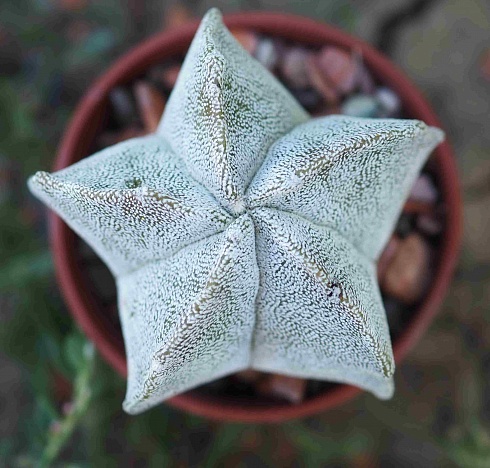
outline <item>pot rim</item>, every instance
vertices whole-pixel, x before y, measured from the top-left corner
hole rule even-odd
[[[149,66],[173,57],[182,56],[188,47],[201,20],[196,20],[178,28],[158,33],[136,46],[117,60],[90,87],[78,105],[61,141],[53,170],[59,170],[78,161],[88,153],[91,143],[102,123],[110,91],[113,87],[130,81],[143,73]],[[417,118],[432,126],[442,127],[437,117],[421,93],[399,69],[385,56],[363,41],[327,24],[297,15],[271,12],[246,12],[224,15],[224,22],[230,29],[247,29],[310,46],[332,45],[360,52],[366,65],[375,78],[393,90],[401,98],[404,110],[412,118]],[[446,207],[446,227],[441,239],[439,262],[430,288],[411,321],[392,345],[396,363],[400,363],[431,323],[438,311],[448,288],[458,259],[462,232],[462,207],[457,170],[452,148],[446,138],[434,151],[435,165],[439,188]],[[121,338],[115,329],[109,329],[91,292],[83,288],[83,276],[75,254],[76,234],[56,215],[50,210],[50,239],[58,282],[68,308],[82,330],[93,342],[105,360],[121,375],[126,376],[126,360]],[[170,405],[195,414],[217,420],[262,423],[278,422],[311,415],[341,405],[362,392],[359,388],[339,383],[332,389],[298,404],[250,405],[233,399],[220,401],[191,391],[176,396],[166,401]]]

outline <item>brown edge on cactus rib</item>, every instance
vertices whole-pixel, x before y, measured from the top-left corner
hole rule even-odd
[[[185,53],[198,26],[198,20],[183,27],[158,34],[134,48],[118,60],[90,88],[79,104],[61,142],[54,169],[59,170],[72,164],[86,156],[105,115],[109,91],[114,87],[132,80],[156,63]],[[224,16],[227,27],[244,28],[312,46],[331,44],[348,49],[356,49],[362,52],[365,63],[373,75],[399,95],[407,115],[421,120],[430,125],[441,127],[440,122],[420,92],[395,65],[366,43],[330,26],[302,17],[280,13],[248,12]],[[440,261],[428,293],[407,327],[393,345],[395,359],[398,364],[416,343],[434,318],[443,300],[456,265],[461,241],[462,225],[462,208],[457,171],[452,150],[447,140],[435,149],[436,175],[446,209],[446,227],[440,243]],[[122,337],[108,322],[87,289],[83,287],[83,276],[77,263],[75,235],[60,218],[50,212],[50,235],[58,282],[67,305],[81,328],[94,343],[105,360],[122,375],[126,376],[126,360]],[[169,404],[192,413],[217,420],[251,422],[278,422],[311,415],[338,406],[359,394],[361,390],[347,385],[338,385],[333,389],[295,405],[286,403],[273,405],[220,399],[202,395],[197,391],[190,391],[168,400]]]

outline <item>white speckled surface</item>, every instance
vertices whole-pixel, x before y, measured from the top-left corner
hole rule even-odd
[[[350,383],[371,391],[382,399],[392,396],[394,365],[387,323],[375,276],[375,263],[397,219],[409,189],[430,152],[442,140],[442,132],[413,120],[374,120],[338,116],[310,119],[280,83],[241,49],[222,24],[220,13],[212,9],[205,17],[195,37],[156,135],[131,140],[107,149],[53,175],[39,173],[29,180],[30,189],[59,215],[104,258],[117,279],[120,311],[128,360],[128,386],[124,409],[135,414],[182,391],[248,367],[296,376]]]

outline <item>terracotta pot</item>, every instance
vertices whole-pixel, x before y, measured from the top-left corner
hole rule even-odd
[[[90,154],[96,134],[100,129],[108,108],[108,94],[113,87],[132,81],[153,65],[185,54],[198,26],[198,20],[185,26],[158,34],[134,48],[114,63],[90,88],[78,106],[62,140],[54,169],[58,170],[74,163]],[[430,125],[441,127],[439,120],[418,89],[385,57],[362,41],[325,24],[301,17],[278,13],[251,12],[225,16],[225,23],[232,28],[244,28],[310,46],[332,45],[361,51],[366,65],[377,80],[395,91],[402,100],[405,115],[422,120]],[[461,236],[461,204],[458,179],[453,152],[446,140],[435,150],[433,171],[442,197],[446,216],[446,226],[439,245],[438,261],[430,288],[420,306],[414,313],[411,321],[393,344],[395,359],[398,364],[416,343],[435,317],[450,283],[458,254]],[[122,375],[126,375],[126,362],[124,346],[120,330],[108,318],[108,312],[84,283],[83,267],[77,257],[75,234],[55,215],[51,214],[51,240],[59,285],[71,312],[82,329],[94,343],[105,360]],[[171,405],[192,413],[218,420],[252,422],[277,422],[311,415],[342,404],[361,392],[358,388],[346,385],[336,385],[323,393],[297,404],[241,401],[236,398],[225,399],[190,391],[166,401]]]

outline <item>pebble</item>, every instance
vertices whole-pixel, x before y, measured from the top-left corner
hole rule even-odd
[[[264,67],[270,70],[274,69],[276,67],[279,57],[279,55],[275,44],[273,40],[266,38],[261,38],[258,42],[256,47],[254,56]]]
[[[422,174],[416,181],[412,187],[409,197],[410,200],[423,202],[427,203],[432,204],[436,202],[438,198],[438,192],[435,186],[430,177],[426,174]]]
[[[401,108],[401,103],[399,97],[390,89],[386,87],[378,87],[375,92],[375,97],[379,104],[378,117],[387,118],[393,118],[398,116]]]
[[[284,78],[292,88],[299,89],[308,88],[309,83],[309,79],[307,71],[306,62],[310,54],[312,54],[305,49],[300,47],[292,47],[286,49],[284,54],[281,58],[280,71]]]
[[[358,78],[357,78],[359,90],[363,93],[368,94],[372,94],[375,89],[375,84],[370,72],[367,69],[361,62],[358,66],[359,67],[358,74]]]
[[[333,106],[337,105],[339,98],[338,94],[335,90],[322,75],[321,71],[319,69],[316,58],[313,54],[308,56],[306,60],[306,68],[309,78],[311,86],[322,96],[328,106]]]
[[[399,300],[408,305],[414,304],[421,299],[426,289],[430,275],[430,263],[431,253],[430,248],[421,235],[413,233],[401,241],[391,261],[387,267],[384,277],[381,283],[381,289],[387,295]]]
[[[243,29],[231,29],[230,31],[235,38],[241,45],[249,54],[254,55],[256,51],[258,43],[258,38],[256,34],[249,30]]]
[[[431,236],[437,236],[442,232],[443,228],[443,224],[442,219],[438,216],[434,214],[422,214],[417,217],[416,225],[419,230],[424,234]]]
[[[136,114],[134,103],[133,99],[130,93],[127,89],[120,87],[115,87],[109,94],[109,100],[112,106],[113,110],[113,114],[120,125],[126,125],[134,121]]]
[[[377,99],[373,96],[368,95],[364,94],[356,94],[352,96],[347,98],[342,104],[341,109],[341,113],[347,115],[357,117],[376,117],[378,113],[379,105]]]
[[[434,205],[435,204],[412,200],[408,199],[403,207],[403,212],[407,214],[429,214],[433,212],[435,207]]]
[[[355,90],[359,80],[359,68],[358,61],[349,53],[339,48],[330,46],[326,46],[319,51],[317,55],[317,65],[325,80],[327,80],[334,90],[341,95],[345,95]]]
[[[135,97],[138,110],[146,132],[148,133],[152,133],[156,131],[165,107],[166,100],[162,93],[154,86],[144,81],[138,81],[133,87]]]
[[[270,374],[259,382],[257,385],[257,390],[260,394],[284,399],[292,403],[300,403],[304,398],[307,380],[278,374]]]
[[[317,108],[321,102],[321,98],[319,94],[313,89],[309,88],[307,89],[296,89],[291,91],[293,95],[304,108],[308,110]],[[330,108],[327,109],[330,111]]]
[[[388,242],[383,251],[378,261],[377,266],[377,271],[378,281],[381,281],[385,274],[386,270],[388,266],[391,262],[396,252],[400,245],[401,239],[397,235],[393,235]]]

